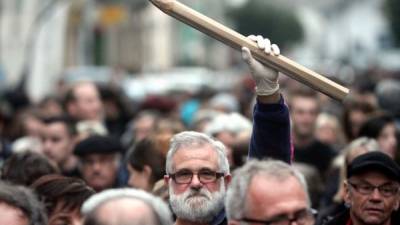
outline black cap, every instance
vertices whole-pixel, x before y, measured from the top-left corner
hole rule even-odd
[[[108,154],[112,153],[123,152],[123,148],[121,144],[117,139],[108,136],[104,136],[96,135],[95,136],[91,136],[81,141],[75,146],[74,150],[74,154],[79,156],[83,156],[89,154],[95,153],[102,154]]]
[[[355,158],[347,168],[347,179],[354,175],[369,171],[378,171],[395,180],[400,182],[400,168],[398,164],[391,158],[386,154],[382,152],[378,151],[372,151],[374,152],[369,152],[361,155]]]

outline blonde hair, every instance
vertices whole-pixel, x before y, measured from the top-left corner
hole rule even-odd
[[[373,151],[377,151],[379,148],[379,146],[375,139],[365,137],[361,137],[356,139],[351,142],[342,150],[341,154],[334,159],[333,164],[334,167],[338,167],[340,170],[340,177],[338,190],[333,198],[333,202],[342,202],[343,200],[344,188],[343,183],[346,178],[347,165],[351,163],[353,159],[360,155]]]

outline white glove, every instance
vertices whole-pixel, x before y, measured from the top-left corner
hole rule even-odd
[[[262,64],[253,58],[251,52],[247,47],[242,47],[242,56],[243,60],[247,63],[250,69],[252,77],[255,81],[256,85],[256,94],[262,96],[268,96],[273,94],[279,90],[278,77],[279,74],[277,70],[267,67]],[[265,39],[260,35],[257,36],[251,35],[247,37],[251,40],[256,42],[259,48],[263,50],[267,54],[276,56],[280,55],[279,47],[275,44],[271,44],[270,39]]]

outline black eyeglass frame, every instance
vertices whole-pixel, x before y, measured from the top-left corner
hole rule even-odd
[[[361,184],[348,181],[346,182],[359,193],[363,195],[368,195],[372,194],[376,188],[380,194],[385,197],[392,197],[399,193],[400,189],[399,185],[395,188],[393,188],[393,193],[391,193],[385,194],[382,189],[386,186],[391,185],[389,184],[385,184],[377,186],[370,184],[364,183],[366,184]],[[373,189],[362,191],[360,187],[362,185],[363,185],[367,186]]]
[[[175,183],[180,184],[190,184],[192,181],[194,175],[197,175],[199,180],[202,184],[206,184],[214,182],[222,177],[225,177],[225,173],[221,172],[217,172],[212,170],[204,169],[202,169],[195,173],[193,171],[187,170],[183,170],[175,172],[176,173],[167,174],[167,176],[173,179]],[[183,172],[190,172],[191,174],[191,175],[190,179],[186,182],[177,182],[176,175]],[[203,172],[213,173],[213,177],[215,177],[211,180],[205,181],[202,177],[202,172],[205,173]]]
[[[245,218],[239,219],[236,220],[249,223],[258,223],[266,225],[270,225],[277,222],[281,221],[284,219],[283,217],[278,219],[266,220],[261,220],[244,217]],[[312,216],[312,217],[314,220],[314,222],[317,215],[318,215],[318,211],[317,210],[312,208],[309,208],[305,210],[307,210],[307,214]],[[290,218],[286,217],[287,222],[288,220],[288,225],[289,225],[293,222],[298,222],[299,216],[295,216],[294,218]],[[313,221],[309,221],[312,222],[313,224]]]

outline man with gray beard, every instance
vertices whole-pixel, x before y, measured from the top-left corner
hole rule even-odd
[[[190,218],[191,220],[200,221],[206,221],[210,218],[217,216],[217,213],[221,211],[223,207],[224,198],[226,193],[226,186],[224,180],[221,180],[220,186],[219,190],[215,192],[211,192],[206,189],[191,189],[186,191],[181,195],[177,195],[171,192],[170,199],[170,203],[177,215],[182,215],[182,217]]]
[[[172,138],[166,161],[166,174],[164,179],[169,189],[169,202],[173,212],[176,216],[176,225],[223,225],[227,224],[224,207],[224,201],[227,188],[231,180],[229,165],[225,152],[225,146],[220,142],[215,140],[204,134],[192,131],[186,131],[177,134]],[[265,67],[253,58],[249,49],[243,47],[242,52],[243,59],[249,65],[252,76],[256,84],[257,101],[253,112],[254,122],[249,152],[249,157],[261,159],[265,157],[279,159],[289,163],[291,158],[290,137],[290,126],[288,109],[279,91],[278,76],[278,71]],[[255,41],[260,49],[273,56],[279,56],[279,48],[261,36],[249,36],[249,39]]]
[[[224,201],[226,189],[231,179],[228,160],[225,154],[225,146],[220,142],[212,139],[208,136],[204,134],[192,131],[185,131],[174,136],[171,142],[171,146],[167,156],[166,171],[168,175],[165,176],[165,180],[169,187],[170,204],[173,211],[177,217],[176,225],[195,224],[220,224],[226,219],[223,213],[219,219],[218,215],[224,210]]]

